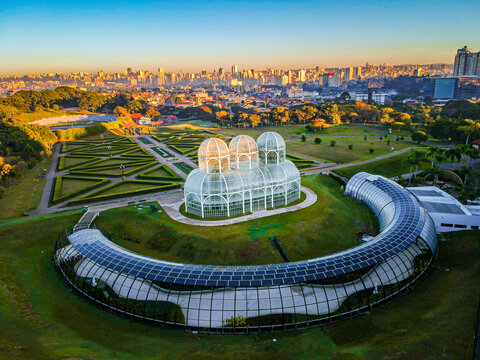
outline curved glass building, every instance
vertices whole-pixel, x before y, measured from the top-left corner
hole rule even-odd
[[[265,132],[259,137],[257,142],[248,135],[239,135],[232,139],[228,146],[223,140],[216,138],[208,138],[199,146],[198,157],[199,168],[192,171],[189,175],[184,186],[185,211],[203,218],[220,217],[227,217],[286,205],[300,198],[300,175],[298,170],[292,162],[286,159],[285,148],[285,142],[279,134],[272,132]]]
[[[345,193],[366,203],[379,218],[380,234],[353,248],[326,256],[296,262],[249,266],[222,266],[174,263],[137,254],[122,248],[110,241],[107,233],[99,229],[67,230],[58,237],[54,254],[55,265],[61,277],[79,294],[102,307],[131,318],[186,329],[210,332],[245,332],[281,330],[303,328],[354,316],[380,305],[409,290],[431,267],[437,255],[437,237],[432,219],[411,194],[402,187],[389,179],[358,172],[347,184]]]

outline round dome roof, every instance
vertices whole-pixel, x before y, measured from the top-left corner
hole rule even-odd
[[[246,169],[258,166],[258,156],[257,145],[253,138],[247,135],[240,135],[233,138],[229,144],[230,158],[230,164],[232,168],[242,169]]]
[[[208,138],[201,143],[198,152],[198,161],[200,170],[206,172],[220,172],[228,169],[229,165],[229,150],[227,145],[225,141],[221,139],[217,138]]]
[[[259,151],[285,150],[286,145],[284,140],[281,135],[275,132],[263,132],[257,140],[257,146]]]

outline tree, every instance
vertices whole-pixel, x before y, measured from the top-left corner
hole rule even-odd
[[[221,126],[225,126],[225,124],[229,124],[227,125],[231,126],[231,121],[233,117],[233,115],[224,110],[220,110],[222,111],[217,112],[215,116],[216,120],[220,123]]]
[[[465,138],[465,144],[468,144],[470,136],[474,133],[476,132],[480,132],[480,123],[476,122],[475,121],[466,119],[468,120],[465,120],[464,125],[458,126],[456,130],[461,133],[464,134]]]
[[[446,118],[452,117],[458,119],[467,119],[465,118],[474,119],[480,119],[480,108],[478,104],[472,103],[466,100],[462,100],[456,101],[452,100],[447,102],[442,108],[441,115]]]
[[[52,108],[53,110],[58,111],[60,110],[59,105],[55,104],[54,104]]]
[[[336,145],[336,141],[332,140],[331,142],[330,140],[330,146],[333,147]]]
[[[12,166],[9,164],[5,164],[0,167],[0,180],[4,180],[11,172],[12,170]]]
[[[412,140],[418,143],[419,144],[428,140],[428,135],[423,131],[417,131],[412,134]]]
[[[261,123],[261,119],[260,115],[254,114],[250,114],[248,118],[248,119],[252,128],[256,127]]]
[[[289,114],[287,110],[285,108],[281,107],[274,107],[270,112],[270,116],[271,118],[277,125],[281,123],[282,124],[288,122],[289,118]]]
[[[22,161],[19,161],[15,166],[15,174],[17,175],[21,175],[23,179],[23,173],[27,170],[28,166],[26,162]]]
[[[369,150],[370,154],[373,154],[374,152],[374,148],[370,148]]]
[[[352,150],[353,148],[353,144],[349,144],[348,147],[349,150]]]
[[[160,112],[152,105],[152,107],[151,105],[147,111],[146,110],[145,116],[149,118],[153,118],[157,116],[160,116]]]
[[[341,119],[341,115],[338,109],[338,105],[336,104],[329,104],[324,111],[326,117],[329,122],[334,125],[341,125],[342,123]]]
[[[320,144],[322,141],[322,139],[317,137],[315,139],[315,144]]]
[[[144,108],[139,100],[133,100],[129,102],[128,101],[127,108],[130,114],[139,112],[140,111]]]
[[[118,106],[114,109],[114,114],[120,117],[121,116],[125,116],[129,115],[128,111],[124,107]]]
[[[303,142],[307,141],[306,140],[306,136],[304,135],[302,135],[301,140]]]

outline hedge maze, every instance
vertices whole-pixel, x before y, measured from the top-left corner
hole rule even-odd
[[[181,177],[166,165],[159,165],[141,173],[137,177],[140,179],[152,180],[169,181],[183,181],[183,178]]]
[[[194,168],[186,163],[184,162],[177,162],[173,164],[175,166],[184,172],[184,173],[189,174]]]
[[[286,158],[289,160],[299,169],[304,169],[309,168],[315,166],[315,162],[311,160],[306,159],[296,156],[288,154],[287,153]]]
[[[146,150],[142,148],[132,139],[118,136],[114,136],[98,140],[70,141],[62,144],[62,149],[57,166],[58,175],[55,181],[50,201],[52,205],[68,205],[107,200],[163,191],[180,187],[179,182],[184,180],[167,166],[158,164],[157,160]]]
[[[52,203],[55,204],[69,200],[80,195],[98,188],[110,183],[110,180],[103,178],[98,178],[94,177],[90,178],[75,176],[64,175],[66,176],[57,176],[55,181],[54,190],[52,198]]]
[[[129,196],[135,196],[150,193],[159,192],[179,188],[179,183],[142,180],[125,180],[120,182],[114,183],[86,195],[70,201],[70,204],[77,204],[86,203],[94,201],[109,200],[121,198]]]
[[[174,171],[169,166],[160,164],[150,152],[142,148],[132,139],[125,136],[134,136],[147,131],[143,128],[131,128],[110,130],[114,135],[100,139],[71,141],[63,143],[60,157],[57,166],[58,175],[55,181],[51,197],[51,204],[60,206],[80,204],[115,199],[165,191],[172,189],[179,188],[183,178]],[[155,141],[165,144],[170,150],[157,146],[149,147],[167,160],[180,155],[188,156],[194,163],[198,163],[197,151],[201,143],[208,137],[221,137],[221,135],[205,130],[199,130],[163,128],[149,137],[138,137],[140,141],[148,145],[155,145]],[[291,160],[299,169],[304,169],[314,167],[316,162],[296,156],[287,154],[287,159]],[[171,164],[186,174],[190,173],[194,167],[182,161],[178,161]]]
[[[206,137],[221,136],[215,133],[205,130],[176,130],[165,128],[152,137],[157,141],[165,143],[168,147],[177,153],[183,155],[194,153],[198,150],[199,145],[204,141]]]

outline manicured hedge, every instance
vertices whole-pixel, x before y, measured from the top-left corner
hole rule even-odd
[[[153,147],[152,149],[157,152],[157,153],[163,157],[168,158],[174,157],[174,155],[173,155],[164,149],[159,147]]]
[[[183,181],[183,178],[177,174],[171,169],[168,166],[164,165],[160,165],[153,168],[151,169],[141,173],[136,178],[143,179],[157,180],[176,181]],[[160,176],[148,175],[159,169],[162,169],[166,171],[166,172],[170,174],[170,176]]]
[[[87,164],[91,162],[95,162],[100,159],[99,158],[94,156],[90,156],[72,155],[64,155],[59,158],[59,160],[57,164],[57,170],[60,171],[80,166]],[[82,161],[72,165],[66,166],[65,165],[65,159],[68,158],[82,158],[87,160],[83,161]]]
[[[117,174],[113,174],[103,173],[99,171],[100,172],[83,170],[84,171],[71,171],[71,173],[75,175],[90,176],[114,177],[121,177],[122,175],[121,173]],[[136,173],[137,172],[144,170],[157,164],[159,164],[155,161],[151,162],[149,162],[137,168],[124,172],[124,176],[129,176]]]
[[[138,138],[141,142],[147,145],[152,144],[152,142],[147,138],[141,137],[139,138]]]
[[[64,175],[66,176],[57,176],[56,180],[54,184],[54,188],[53,195],[51,200],[52,204],[55,204],[66,201],[80,195],[90,191],[94,190],[107,184],[111,181],[105,178],[87,178],[76,176]],[[62,183],[65,179],[78,180],[89,182],[96,182],[90,186],[75,192],[61,196]]]
[[[187,174],[188,174],[194,169],[193,167],[189,165],[184,162],[176,162],[178,163],[174,163],[174,165]]]
[[[152,155],[146,150],[139,147],[123,153],[122,156],[128,156],[126,155],[137,157],[144,157],[144,156],[148,157],[152,157]],[[140,154],[134,154],[138,152],[142,153]]]
[[[127,180],[112,184],[101,189],[92,194],[89,194],[87,197],[83,197],[70,201],[69,204],[78,204],[106,200],[110,200],[124,197],[135,196],[144,194],[176,189],[180,187],[180,183],[170,182],[160,182],[141,180]],[[121,184],[129,183],[128,182],[157,185],[149,188],[140,189],[135,191],[124,192],[104,195],[102,193]]]
[[[168,147],[173,150],[183,155],[193,151],[197,149],[198,147],[199,146],[190,147],[186,148],[186,149],[178,147],[178,146],[170,144],[168,144]]]

